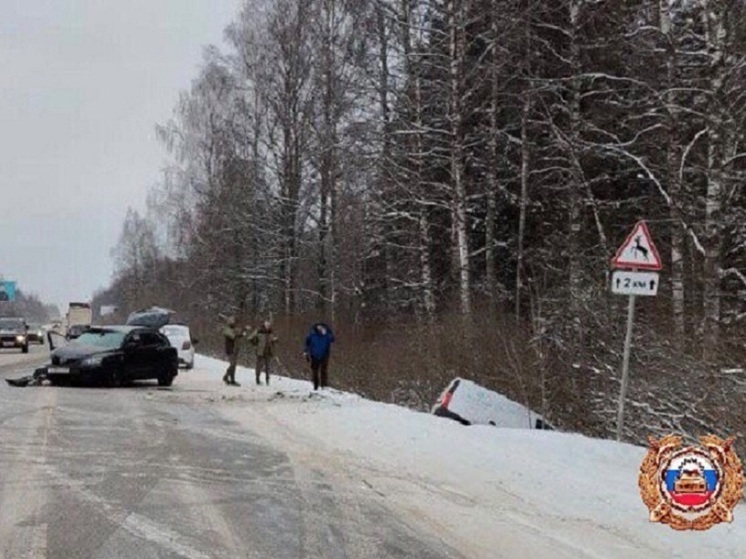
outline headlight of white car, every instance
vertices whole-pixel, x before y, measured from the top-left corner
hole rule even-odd
[[[96,367],[101,365],[103,357],[90,357],[85,359],[81,362],[81,366],[86,367]]]
[[[16,335],[16,340],[19,342],[24,342],[25,338],[23,335],[18,335],[17,337]]]

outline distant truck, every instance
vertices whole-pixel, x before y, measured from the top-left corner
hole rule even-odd
[[[81,333],[91,326],[93,314],[90,303],[82,302],[70,302],[68,311],[66,317],[67,333],[69,337],[77,337]]]

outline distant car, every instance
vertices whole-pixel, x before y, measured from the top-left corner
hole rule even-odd
[[[194,345],[199,342],[192,337],[188,326],[180,324],[169,324],[160,328],[160,332],[164,334],[169,340],[172,346],[177,349],[179,364],[183,366],[187,369],[192,369],[194,366],[194,360],[195,352]]]
[[[38,324],[29,324],[28,327],[27,338],[30,343],[44,344],[45,334],[43,328]]]
[[[112,387],[133,381],[155,379],[160,386],[170,386],[178,373],[178,358],[176,349],[172,347],[167,337],[154,329],[141,327],[123,326],[92,326],[78,337],[61,347],[53,348],[51,355],[51,363],[44,367],[37,369],[36,373],[44,374],[52,384],[90,383],[107,385]]]
[[[0,348],[20,348],[23,353],[28,353],[29,349],[29,344],[27,334],[27,324],[23,318],[15,317],[9,318],[0,318]]]
[[[78,338],[81,334],[87,331],[91,327],[88,325],[81,324],[77,325],[71,325],[67,330],[66,338],[70,340]]]

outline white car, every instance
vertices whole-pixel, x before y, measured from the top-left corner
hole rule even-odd
[[[177,349],[179,365],[183,366],[187,369],[192,369],[194,366],[194,357],[195,353],[194,346],[197,342],[197,340],[192,339],[190,330],[187,325],[177,324],[167,324],[159,329],[169,340],[172,346]]]

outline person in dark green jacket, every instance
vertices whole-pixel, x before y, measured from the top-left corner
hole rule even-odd
[[[254,331],[249,337],[249,341],[255,346],[256,358],[256,384],[261,384],[260,379],[262,370],[265,372],[266,384],[269,385],[270,381],[270,367],[272,359],[275,357],[275,347],[278,339],[273,333],[272,326],[270,321],[265,321],[262,326]]]
[[[223,334],[225,347],[225,354],[226,358],[230,363],[222,380],[228,385],[241,386],[235,379],[235,375],[239,351],[239,341],[241,337],[246,335],[246,331],[237,327],[235,317],[229,317],[223,330]]]

